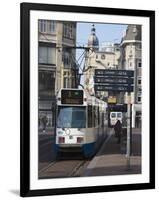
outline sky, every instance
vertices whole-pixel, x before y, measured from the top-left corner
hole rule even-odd
[[[84,22],[86,23],[77,22],[76,37],[76,45],[79,46],[87,46],[88,38],[91,32],[92,24],[94,24],[96,31],[96,35],[98,38],[100,47],[103,42],[105,42],[120,43],[122,37],[127,27],[127,25],[121,24],[113,24],[95,23],[90,23]],[[81,68],[83,68],[82,59],[79,58],[84,51],[85,50],[76,50],[76,60],[80,60],[78,61],[79,65],[81,62]]]
[[[99,44],[100,46],[102,42],[120,42],[124,31],[126,29],[127,25],[115,24],[110,24],[94,23],[96,29],[96,34],[99,40]],[[77,21],[77,39],[76,37],[77,43],[82,44],[87,44],[88,38],[91,32],[92,25],[93,23],[78,23]]]

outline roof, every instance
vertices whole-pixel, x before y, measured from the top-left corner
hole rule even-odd
[[[97,48],[99,47],[99,41],[97,36],[96,36],[94,24],[92,26],[91,33],[88,39],[88,47],[92,47]]]
[[[126,40],[136,40],[141,41],[141,25],[128,25],[126,32],[126,34],[123,38],[122,42]]]

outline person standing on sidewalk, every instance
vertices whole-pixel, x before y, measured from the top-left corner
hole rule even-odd
[[[121,141],[121,135],[122,129],[122,125],[120,121],[121,120],[117,120],[116,124],[114,125],[115,137],[117,137],[118,141],[117,140],[118,145]]]
[[[43,127],[43,132],[47,131],[46,130],[46,126],[48,121],[46,114],[45,117],[44,115],[42,119]]]

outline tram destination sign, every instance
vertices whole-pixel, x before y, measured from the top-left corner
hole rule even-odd
[[[108,84],[110,85],[95,85],[95,91],[110,91],[125,92],[132,92],[133,90],[133,86],[131,85],[120,85],[110,84],[112,85]]]
[[[99,69],[95,69],[95,76],[101,76],[99,77],[104,76],[114,76],[129,77],[133,77],[134,75],[134,71],[132,70],[113,70]]]
[[[61,89],[61,103],[64,104],[83,104],[83,90],[74,90],[76,89],[72,90],[67,90],[63,89],[62,91]]]
[[[133,82],[133,78],[121,77],[94,77],[94,82],[96,83],[100,83],[115,84],[133,84],[134,80]]]

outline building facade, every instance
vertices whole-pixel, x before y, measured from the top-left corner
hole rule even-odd
[[[102,99],[106,99],[108,96],[108,92],[96,92],[95,94],[94,87],[94,77],[95,69],[118,69],[119,66],[120,50],[119,44],[109,43],[103,43],[100,49],[99,46],[99,41],[97,35],[96,37],[95,29],[94,24],[91,30],[91,33],[88,39],[88,44],[89,50],[86,57],[85,70],[85,89],[92,95],[94,95]],[[110,95],[114,95],[113,93]]]
[[[141,26],[139,25],[128,25],[125,36],[123,38],[121,42],[121,48],[120,65],[121,69],[130,70],[134,70],[134,90],[131,94],[132,112],[133,115],[132,120],[132,126],[135,127],[141,127],[141,118],[142,110],[141,112],[142,96],[142,50],[141,30]],[[127,103],[128,99],[128,95],[127,92],[124,96],[123,94],[124,100],[123,98],[124,103]]]
[[[48,20],[39,20],[38,29],[38,58],[39,80],[39,89],[38,93],[39,101],[39,127],[43,126],[41,119],[45,116],[47,117],[47,126],[54,127],[54,108],[56,95],[60,88],[72,88],[77,87],[76,78],[76,74],[79,72],[76,68],[76,61],[75,63],[76,52],[75,48],[76,42],[76,22],[68,22]]]
[[[88,39],[88,45],[89,49],[87,53],[85,67],[85,89],[92,95],[94,95],[108,102],[108,101],[113,99],[114,103],[128,103],[128,93],[118,92],[96,92],[95,94],[94,87],[94,77],[95,69],[113,69],[134,70],[134,89],[131,93],[132,113],[132,127],[136,127],[141,128],[141,117],[142,113],[141,109],[142,99],[142,54],[141,25],[128,25],[126,32],[124,36],[121,40],[121,44],[111,43],[103,43],[99,49],[99,41],[96,35],[94,25],[91,30],[91,33]]]

